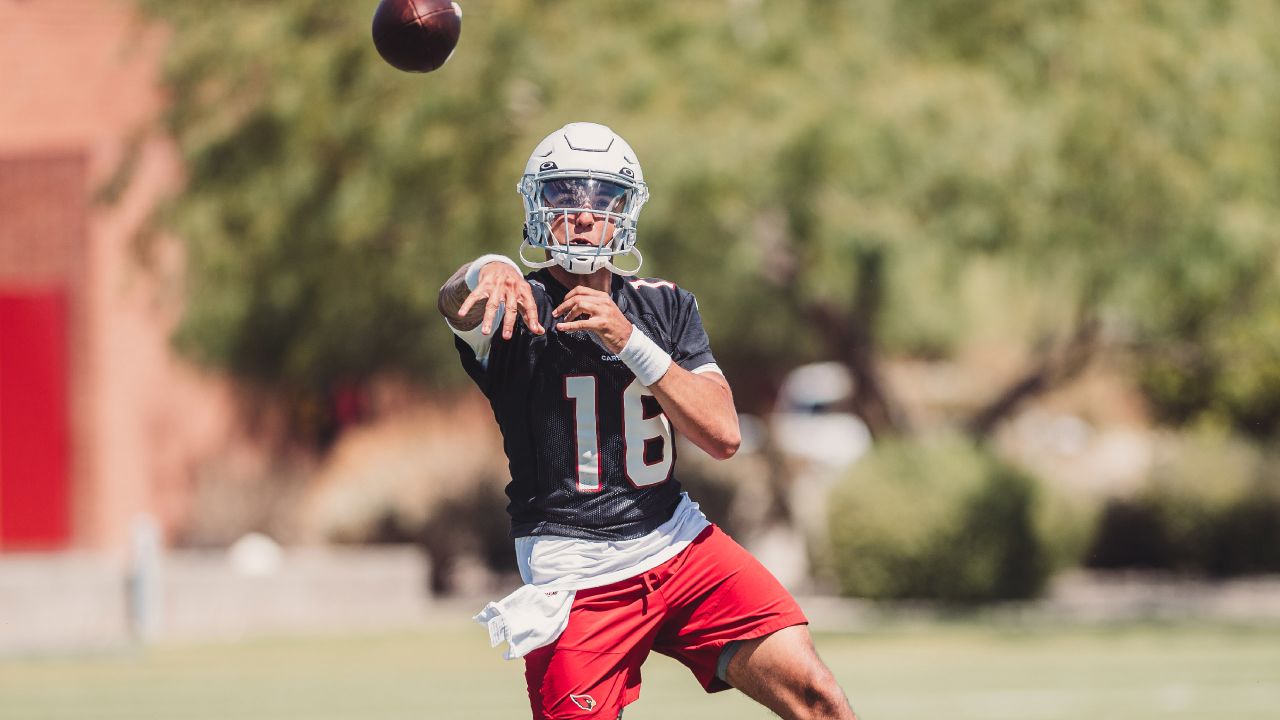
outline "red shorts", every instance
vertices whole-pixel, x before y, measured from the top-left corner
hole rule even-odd
[[[808,623],[796,602],[767,569],[716,526],[711,526],[674,558],[641,575],[601,587],[577,591],[565,631],[556,641],[525,656],[528,691],[535,718],[596,718],[614,720],[623,707],[639,697],[642,664],[651,650],[673,657],[688,667],[709,693],[730,687],[715,675],[722,648],[731,641],[758,638],[789,626]]]

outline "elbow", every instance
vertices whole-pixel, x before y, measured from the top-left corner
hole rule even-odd
[[[449,320],[456,319],[451,316],[448,300],[448,283],[440,288],[437,298],[437,309],[442,316]]]
[[[709,454],[714,458],[718,460],[726,460],[734,456],[740,447],[741,443],[741,438],[738,429],[735,428],[731,431],[726,433],[714,441],[713,447],[709,449]]]

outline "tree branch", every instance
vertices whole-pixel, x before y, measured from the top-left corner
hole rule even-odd
[[[846,310],[824,302],[808,302],[802,309],[802,315],[810,320],[816,332],[824,341],[832,358],[844,364],[854,382],[852,403],[854,412],[866,423],[873,438],[880,439],[903,432],[903,414],[891,397],[881,376],[877,353],[876,324],[883,305],[883,253],[877,249],[861,252],[855,267],[855,291],[850,307]]]
[[[1045,352],[1030,369],[1012,383],[994,399],[972,416],[966,424],[967,433],[976,440],[986,440],[999,423],[1030,399],[1059,387],[1078,376],[1089,364],[1097,350],[1100,324],[1093,313],[1082,313],[1070,337],[1065,344]]]

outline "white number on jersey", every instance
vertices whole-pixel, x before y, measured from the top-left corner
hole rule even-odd
[[[595,376],[566,376],[565,381],[565,395],[574,402],[575,410],[576,444],[577,489],[582,492],[599,492],[601,488],[597,425],[597,407],[596,390],[597,382]]]
[[[635,487],[644,487],[661,483],[668,477],[673,461],[673,454],[667,451],[671,446],[672,439],[669,420],[661,411],[653,417],[645,418],[643,397],[651,397],[637,379],[632,381],[623,392],[624,423],[625,469],[628,478]],[[646,448],[651,441],[661,443],[661,456],[652,464],[645,462]]]
[[[626,478],[637,488],[660,484],[667,479],[673,463],[671,427],[668,418],[661,412],[645,418],[644,397],[654,398],[638,380],[633,380],[623,391],[623,434]],[[582,492],[599,492],[601,488],[601,469],[599,458],[597,383],[595,376],[566,376],[565,381],[565,396],[574,402],[576,431],[575,444],[577,475],[577,489]],[[653,443],[659,443],[660,453],[652,463],[646,461],[646,449]]]

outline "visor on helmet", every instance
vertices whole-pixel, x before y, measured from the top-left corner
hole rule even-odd
[[[543,181],[540,188],[540,203],[543,207],[558,209],[577,209],[595,212],[624,213],[627,203],[628,188],[620,184],[598,178],[569,177]]]

